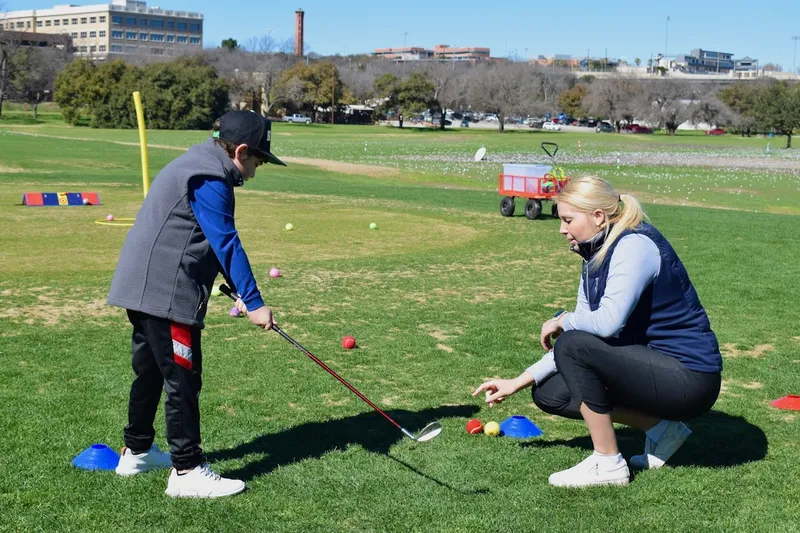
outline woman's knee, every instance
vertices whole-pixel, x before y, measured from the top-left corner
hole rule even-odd
[[[575,330],[565,332],[560,335],[555,343],[554,350],[554,357],[557,367],[559,367],[559,361],[563,362],[567,359],[577,359],[588,352],[586,349],[588,345],[598,340],[595,336],[586,332]]]
[[[539,387],[534,387],[532,391],[532,396],[534,404],[542,411],[548,414],[562,417],[573,418],[580,418],[580,412],[572,406],[572,396],[568,393],[554,394],[549,394]]]

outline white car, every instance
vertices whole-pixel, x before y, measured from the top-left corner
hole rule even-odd
[[[542,125],[542,129],[544,130],[555,131],[559,131],[561,130],[561,126],[551,121],[547,121]]]
[[[308,117],[301,114],[292,114],[285,117],[286,122],[298,123],[311,124],[312,120]]]

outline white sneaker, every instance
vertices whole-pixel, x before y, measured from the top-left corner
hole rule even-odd
[[[626,462],[622,458],[613,468],[606,465],[603,457],[593,454],[575,466],[569,469],[552,474],[549,478],[550,485],[565,487],[582,487],[604,485],[628,485],[630,481],[630,473]]]
[[[238,494],[245,490],[246,486],[244,482],[240,480],[222,478],[211,469],[210,464],[206,462],[181,475],[173,468],[170,473],[166,494],[173,497],[202,498],[214,498]]]
[[[654,469],[661,468],[666,462],[682,445],[692,433],[690,429],[683,422],[670,421],[668,426],[656,443],[649,438],[646,438],[644,454],[630,457],[630,464],[633,468],[640,469]]]
[[[156,445],[152,445],[148,451],[140,454],[134,454],[131,450],[126,447],[122,447],[120,459],[115,471],[118,475],[125,476],[129,476],[152,470],[162,469],[166,469],[172,466],[171,455],[159,449]]]

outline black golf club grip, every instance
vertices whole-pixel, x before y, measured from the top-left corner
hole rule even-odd
[[[237,297],[233,292],[227,285],[223,284],[219,286],[219,290],[224,294],[229,297],[236,302],[237,298]]]

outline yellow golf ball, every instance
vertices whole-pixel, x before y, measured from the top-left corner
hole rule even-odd
[[[489,436],[494,437],[499,436],[500,432],[500,425],[496,422],[492,421],[485,424],[484,429],[484,433]]]
[[[293,224],[291,223],[287,223],[285,226],[285,230],[289,231],[293,230]]]

